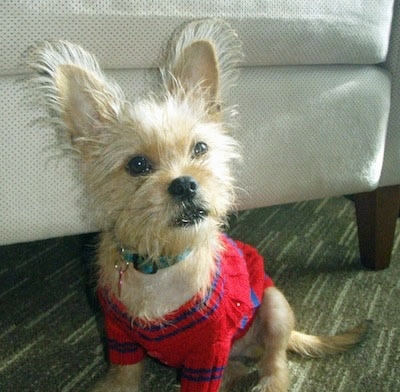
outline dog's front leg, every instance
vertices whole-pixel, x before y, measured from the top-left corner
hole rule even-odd
[[[223,374],[227,364],[229,355],[229,344],[232,338],[228,339],[229,343],[218,342],[210,343],[205,337],[204,342],[204,346],[199,347],[199,351],[188,360],[182,368],[181,379],[181,392],[218,392],[222,379]],[[208,335],[212,336],[212,332]]]
[[[141,362],[133,365],[111,365],[109,370],[105,377],[97,384],[93,390],[93,392],[138,392],[141,380],[141,375],[143,366]]]

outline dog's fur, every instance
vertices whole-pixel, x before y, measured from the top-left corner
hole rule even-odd
[[[65,42],[47,43],[36,51],[33,65],[38,74],[39,87],[45,94],[52,118],[64,142],[80,156],[83,181],[88,191],[91,212],[102,232],[98,253],[99,287],[109,287],[125,306],[131,317],[150,323],[167,315],[199,293],[205,295],[216,271],[215,258],[221,250],[220,231],[234,202],[234,184],[230,170],[230,162],[239,157],[236,143],[229,133],[233,109],[224,107],[230,88],[234,82],[237,62],[240,58],[240,45],[236,34],[222,21],[208,20],[190,23],[174,41],[165,66],[161,71],[161,91],[132,104],[127,102],[120,88],[103,74],[94,58],[79,47]],[[345,351],[358,342],[365,328],[361,325],[353,330],[335,337],[316,337],[294,331],[294,316],[285,298],[276,287],[265,290],[256,319],[248,333],[232,347],[231,356],[243,355],[258,358],[260,380],[254,391],[286,391],[290,385],[285,351],[292,350],[307,356],[317,356]],[[184,261],[151,275],[142,274],[130,266],[125,270],[118,250],[121,245],[155,260],[162,256],[177,256],[188,248],[192,251]],[[96,391],[139,391],[141,364],[123,366],[112,366],[108,374],[96,387]],[[186,175],[195,180],[196,196],[190,203],[176,200],[168,190],[173,180]],[[236,378],[241,367],[234,363],[226,372],[222,388],[229,389],[231,381]],[[139,174],[129,167],[134,157],[141,157],[146,170]],[[206,151],[195,150],[200,141],[206,144]],[[118,267],[123,271],[120,284]]]

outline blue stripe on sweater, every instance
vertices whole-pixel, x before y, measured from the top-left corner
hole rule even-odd
[[[201,318],[195,320],[184,326],[176,326],[177,322],[172,323],[176,327],[170,333],[167,333],[153,337],[148,336],[146,328],[140,329],[138,328],[135,332],[143,339],[147,341],[158,342],[175,336],[194,327],[204,321],[208,319],[219,307],[222,297],[222,292],[216,299],[215,304],[210,309],[209,307],[207,312],[203,314]],[[164,325],[164,329],[170,325]],[[192,310],[190,313],[194,312],[193,308]],[[184,318],[188,318],[186,314]],[[195,310],[198,311],[197,307]],[[142,330],[145,332],[140,332]]]
[[[129,342],[125,342],[123,343],[113,339],[107,339],[108,348],[113,351],[116,351],[120,353],[133,353],[137,351],[140,347],[138,344]]]
[[[221,367],[203,368],[196,369],[194,368],[183,367],[182,372],[182,377],[188,380],[195,382],[208,382],[217,380],[221,379],[224,371],[226,367]]]
[[[261,305],[261,301],[260,300],[253,289],[251,287],[251,300],[254,307],[257,308]]]

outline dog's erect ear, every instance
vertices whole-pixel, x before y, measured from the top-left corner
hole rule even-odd
[[[39,88],[44,90],[47,103],[55,119],[66,129],[72,143],[78,146],[85,142],[94,142],[100,138],[107,127],[113,124],[117,119],[122,109],[124,100],[123,95],[118,86],[109,82],[101,72],[95,58],[78,46],[64,42],[60,42],[52,44],[47,43],[35,52],[33,66],[39,75],[37,79]]]
[[[118,107],[119,103],[112,91],[100,76],[86,70],[73,65],[60,65],[56,71],[54,83],[57,90],[62,117],[70,130],[73,136],[83,136],[87,133],[91,134],[116,120],[118,113]]]
[[[219,69],[217,62],[217,57],[214,48],[210,42],[206,41],[198,41],[191,44],[183,50],[172,70],[174,76],[184,88],[185,90],[190,91],[197,87],[201,90],[204,96],[208,102],[218,101],[219,99],[220,82]]]
[[[230,88],[234,84],[236,75],[235,68],[241,58],[241,45],[235,32],[224,21],[211,19],[193,22],[186,26],[175,41],[172,46],[166,67],[162,71],[164,83],[171,92],[176,93],[180,88],[187,94],[201,94],[208,111],[212,114],[219,110],[221,102],[226,100]]]

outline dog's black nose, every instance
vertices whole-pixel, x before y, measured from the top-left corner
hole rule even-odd
[[[183,199],[188,200],[192,199],[195,195],[198,188],[198,184],[195,179],[189,176],[183,176],[177,178],[172,181],[168,188],[168,193],[175,198]]]

